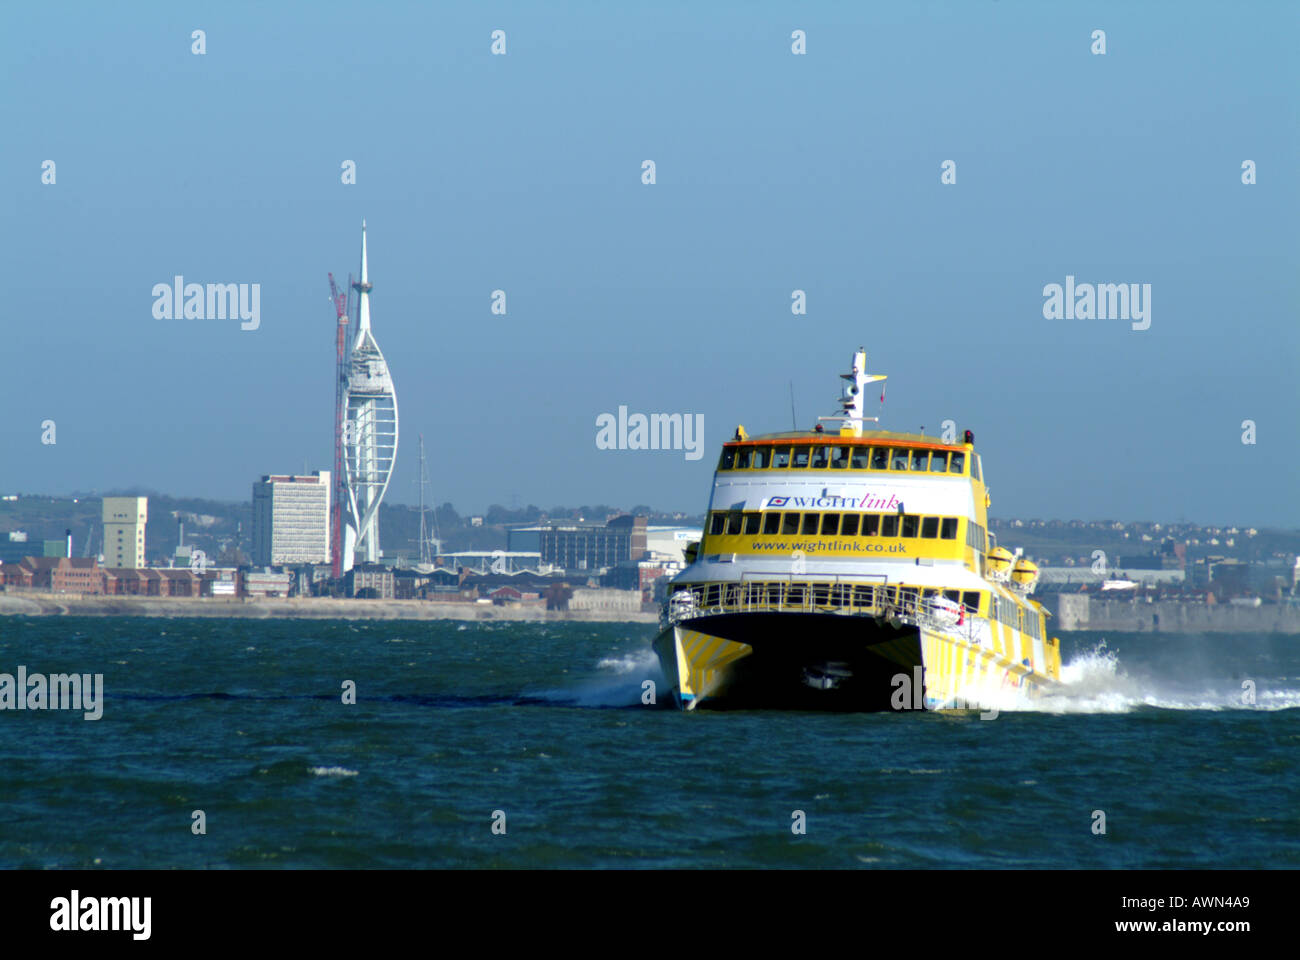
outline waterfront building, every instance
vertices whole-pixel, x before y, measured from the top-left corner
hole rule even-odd
[[[620,515],[605,523],[568,520],[549,520],[542,523],[513,529],[508,532],[508,550],[513,551],[537,551],[543,563],[569,571],[597,571],[615,566],[621,562],[642,559],[647,549],[647,518],[643,516]]]
[[[258,565],[330,563],[329,521],[330,511],[330,471],[318,471],[311,475],[267,475],[253,485],[253,562]]]
[[[104,497],[102,503],[102,519],[104,530],[103,550],[105,565],[111,567],[137,569],[145,566],[145,534],[148,517],[147,497]]]

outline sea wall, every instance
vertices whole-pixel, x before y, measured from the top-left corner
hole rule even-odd
[[[0,615],[35,615],[171,617],[419,620],[630,622],[657,623],[657,614],[622,610],[551,611],[535,607],[517,607],[472,603],[431,602],[418,600],[363,600],[340,598],[260,598],[254,599],[105,596],[24,592],[20,594],[0,592]]]
[[[1213,632],[1236,633],[1275,633],[1300,634],[1300,606],[1281,604],[1262,604],[1257,607],[1172,601],[1145,602],[1132,600],[1102,599],[1082,594],[1058,594],[1045,603],[1056,619],[1049,621],[1049,630],[1071,631],[1162,632],[1192,633]]]

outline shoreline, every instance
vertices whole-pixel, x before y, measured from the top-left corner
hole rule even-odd
[[[612,610],[560,611],[470,603],[431,602],[420,600],[376,600],[316,597],[239,599],[233,598],[184,598],[35,593],[14,594],[0,593],[0,616],[97,616],[182,617],[240,619],[374,620],[430,620],[550,622],[619,622],[658,623],[657,613]]]

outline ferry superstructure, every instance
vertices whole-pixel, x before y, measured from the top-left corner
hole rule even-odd
[[[702,540],[688,555],[691,564],[670,582],[654,649],[680,706],[820,708],[854,710],[979,708],[1035,696],[1060,682],[1059,640],[1047,637],[1045,609],[1030,597],[1037,575],[1035,564],[995,544],[986,527],[990,498],[970,431],[960,441],[868,428],[863,406],[868,386],[886,379],[866,372],[866,351],[858,350],[846,375],[840,416],[820,418],[814,429],[749,437],[742,426],[721,451]]]

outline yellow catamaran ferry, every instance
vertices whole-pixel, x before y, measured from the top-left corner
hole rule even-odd
[[[887,378],[866,373],[866,351],[858,350],[845,383],[841,416],[820,418],[814,429],[749,437],[741,426],[721,452],[702,540],[688,551],[689,565],[669,586],[654,649],[681,706],[818,708],[852,710],[987,708],[1035,696],[1060,683],[1060,641],[1046,637],[1046,610],[1030,597],[1038,574],[1035,564],[997,545],[987,530],[988,493],[970,430],[959,444],[921,435],[864,428],[866,387]],[[840,424],[837,432],[825,430],[822,420]]]

